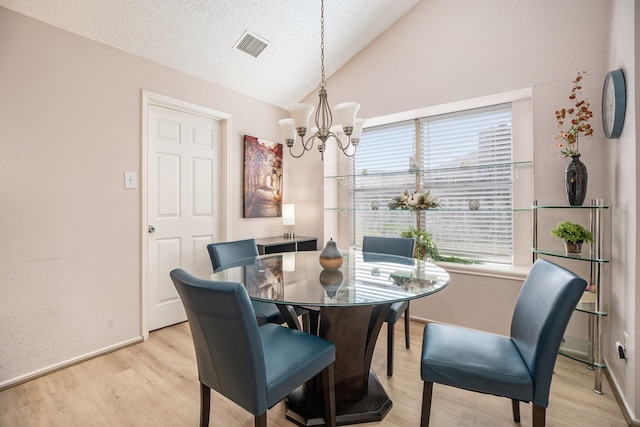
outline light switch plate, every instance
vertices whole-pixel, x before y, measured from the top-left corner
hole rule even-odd
[[[126,172],[124,173],[125,179],[124,177],[125,182],[124,185],[125,189],[136,189],[137,187],[137,173],[135,172]]]

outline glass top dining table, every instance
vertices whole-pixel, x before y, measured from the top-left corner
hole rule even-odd
[[[434,264],[416,259],[382,254],[364,253],[358,250],[351,250],[344,253],[344,261],[339,270],[330,271],[323,269],[319,262],[319,251],[281,253],[265,255],[243,259],[212,275],[213,280],[240,282],[244,284],[251,299],[261,301],[300,306],[317,307],[371,305],[408,300],[423,297],[439,291],[448,285],[450,278],[446,271]]]
[[[334,374],[336,405],[336,420],[338,425],[352,424],[382,420],[392,406],[392,402],[371,368],[371,363],[378,335],[393,303],[425,297],[444,289],[451,279],[445,270],[431,263],[416,259],[351,250],[344,252],[344,261],[338,270],[325,270],[320,264],[318,251],[269,254],[240,260],[211,276],[213,280],[244,283],[251,300],[275,303],[289,326],[303,329],[298,320],[299,312],[292,307],[299,307],[306,311],[307,320],[304,329],[334,343],[336,347]],[[300,426],[323,426],[323,403],[312,384],[292,392],[287,401],[286,418]]]

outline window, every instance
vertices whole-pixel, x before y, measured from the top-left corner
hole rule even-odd
[[[354,179],[350,180],[350,191],[354,212],[351,228],[351,243],[360,247],[363,235],[396,236],[410,227],[426,230],[433,238],[441,254],[465,257],[494,262],[511,263],[513,250],[513,219],[512,200],[513,188],[511,104],[501,105],[384,125],[365,129],[358,150],[351,164]],[[406,190],[430,193],[438,198],[441,209],[417,212],[388,210],[388,202]],[[411,161],[418,164],[410,170]],[[471,210],[479,205],[479,210]]]

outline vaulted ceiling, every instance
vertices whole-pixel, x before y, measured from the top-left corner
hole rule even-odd
[[[15,11],[84,37],[184,72],[239,92],[285,108],[316,90],[320,79],[320,0],[21,0],[0,0],[0,5]],[[347,62],[417,4],[421,0],[325,0],[325,73],[327,78]],[[234,47],[246,32],[267,43],[267,47],[256,57],[240,51]]]

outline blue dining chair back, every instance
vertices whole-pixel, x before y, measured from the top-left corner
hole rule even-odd
[[[531,270],[521,291],[515,307],[511,325],[511,338],[529,371],[535,384],[534,393],[530,401],[537,405],[548,407],[548,399],[554,366],[566,327],[574,310],[586,287],[586,281],[567,270],[550,262],[539,260]]]
[[[510,337],[456,326],[432,323],[427,324],[424,330],[421,366],[421,377],[424,382],[421,427],[429,426],[433,382],[463,389],[506,397],[512,400],[513,420],[520,422],[519,401],[532,402],[533,427],[544,427],[553,371],[560,345],[569,320],[586,287],[586,281],[565,268],[539,258],[532,267],[522,287],[513,313]]]
[[[212,243],[206,246],[212,263],[213,271],[216,272],[234,265],[240,260],[259,256],[256,241],[254,238],[249,239],[225,242]]]
[[[370,236],[363,236],[362,252],[364,260],[371,259],[371,254],[378,254],[393,255],[406,258],[413,258],[415,249],[415,239],[411,238],[397,238]],[[409,301],[403,301],[401,302],[393,303],[385,321],[387,324],[387,375],[392,377],[393,373],[394,343],[395,325],[404,312],[405,332],[405,345],[408,350],[410,347],[410,336]],[[393,260],[396,262],[402,262],[402,260]]]
[[[223,269],[249,262],[253,263],[252,258],[259,256],[256,240],[254,238],[236,241],[213,243],[206,246],[211,260],[213,271],[217,272]],[[273,323],[280,324],[285,321],[279,309],[275,304],[259,301],[252,301],[252,303],[258,324]]]
[[[385,237],[371,236],[363,236],[362,252],[394,255],[409,258],[413,258],[415,249],[415,239],[413,238]]]
[[[254,312],[246,290],[241,283],[213,281],[196,278],[182,269],[174,269],[170,275],[185,307],[195,349],[199,380],[201,384],[201,426],[208,426],[210,413],[210,389],[214,390],[231,400],[255,416],[257,426],[266,426],[266,411],[284,398],[296,388],[322,372],[321,380],[327,425],[335,426],[335,397],[333,379],[333,363],[335,359],[335,346],[324,339],[296,330],[273,324],[257,325]]]

